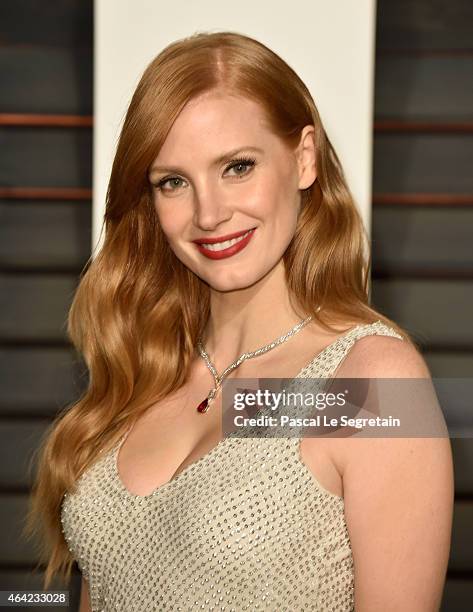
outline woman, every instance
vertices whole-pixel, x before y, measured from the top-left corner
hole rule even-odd
[[[30,521],[42,516],[47,550],[46,587],[57,572],[69,577],[74,559],[83,573],[81,610],[351,610],[433,610],[439,607],[449,550],[452,503],[452,470],[449,440],[443,439],[252,438],[222,438],[222,380],[234,378],[277,377],[429,377],[428,369],[406,332],[368,305],[367,282],[369,272],[362,223],[309,91],[291,68],[268,48],[251,38],[229,32],[195,35],[168,46],[147,68],[134,94],[121,133],[108,190],[104,246],[83,275],[70,312],[69,334],[87,361],[91,383],[83,397],[57,419],[42,452]]]

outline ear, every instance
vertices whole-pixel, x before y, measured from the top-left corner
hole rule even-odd
[[[302,129],[300,141],[296,151],[296,156],[298,164],[299,174],[299,183],[298,188],[302,190],[306,189],[312,185],[317,177],[316,160],[315,133],[315,129],[313,125],[307,125]]]

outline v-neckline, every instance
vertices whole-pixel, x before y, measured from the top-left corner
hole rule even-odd
[[[183,478],[199,466],[203,461],[219,451],[223,444],[232,438],[228,436],[223,438],[206,453],[189,464],[180,471],[176,471],[170,480],[156,487],[149,493],[145,495],[141,495],[133,493],[127,489],[120,476],[118,468],[118,458],[120,449],[128,433],[128,431],[118,442],[113,451],[111,459],[112,459],[113,475],[118,488],[128,497],[145,500],[163,492],[174,485]]]
[[[113,449],[111,456],[112,469],[115,482],[119,490],[127,497],[139,500],[146,500],[173,488],[179,482],[189,476],[194,470],[199,468],[205,460],[219,452],[229,440],[240,440],[229,435],[223,438],[206,453],[189,464],[180,471],[178,467],[171,479],[164,483],[156,487],[149,493],[145,495],[133,494],[123,483],[118,468],[118,460],[120,449],[127,436],[132,428],[129,428],[125,434],[121,437]],[[374,325],[374,323],[357,325],[325,347],[314,356],[310,360],[295,376],[289,379],[291,381],[298,378],[330,349],[337,343],[344,340],[361,327]],[[380,323],[380,320],[375,323]]]

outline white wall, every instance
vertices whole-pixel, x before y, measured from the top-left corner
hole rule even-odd
[[[375,0],[294,0],[290,1],[240,0],[234,3],[209,0],[95,0],[94,145],[93,192],[93,245],[97,248],[104,210],[106,190],[118,134],[131,96],[147,64],[170,42],[198,31],[212,31],[231,30],[256,38],[277,53],[296,70],[310,90],[330,138],[344,166],[348,181],[369,230],[370,223],[375,15]]]

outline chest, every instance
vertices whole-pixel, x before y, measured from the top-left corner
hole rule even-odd
[[[224,398],[228,402],[228,396],[219,391],[206,414],[198,413],[197,407],[207,396],[214,383],[212,375],[203,361],[197,361],[191,371],[188,382],[175,392],[153,406],[134,423],[119,451],[117,465],[121,481],[127,490],[136,495],[146,495],[157,488],[169,482],[194,462],[203,457],[222,440],[222,414],[230,408],[223,405]],[[282,361],[278,356],[266,357],[266,361],[255,363],[245,362],[231,373],[227,378],[288,378],[296,376],[308,361],[307,347],[301,356],[289,350]],[[328,456],[319,451],[321,470],[326,471],[328,477],[337,477],[328,461]]]
[[[101,609],[105,600],[121,609],[132,609],[140,597],[144,597],[142,609],[152,609],[159,597],[167,598],[162,609],[176,609],[177,603],[186,610],[186,598],[191,591],[199,603],[206,600],[209,583],[220,583],[221,593],[229,595],[224,605],[230,605],[241,592],[235,589],[235,580],[242,580],[253,600],[262,587],[275,598],[281,590],[292,599],[300,596],[300,567],[311,567],[311,578],[302,582],[305,588],[304,602],[314,601],[319,587],[319,577],[331,567],[334,559],[349,558],[350,552],[342,501],[328,496],[316,486],[296,458],[296,440],[227,438],[203,460],[195,463],[173,480],[146,497],[134,496],[126,492],[114,475],[114,452],[99,462],[80,480],[77,494],[65,499],[62,513],[65,535],[81,570],[89,578],[95,609]],[[175,591],[169,586],[175,584],[177,571],[181,588]],[[274,599],[268,609],[283,609]],[[245,609],[243,598],[237,608]]]

